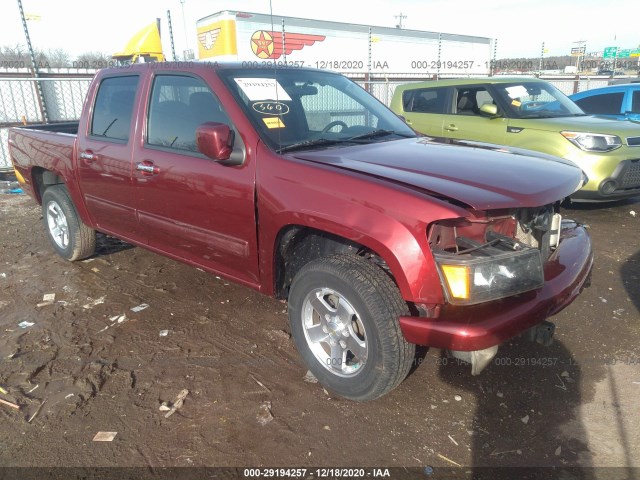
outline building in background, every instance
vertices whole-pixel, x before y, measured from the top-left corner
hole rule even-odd
[[[200,19],[197,23],[198,56],[201,61],[231,60],[256,64],[275,62],[284,65],[313,67],[347,73],[363,72],[374,75],[391,74],[417,74],[423,77],[442,74],[485,75],[490,73],[493,40],[489,38],[454,34],[372,26],[231,11],[223,11]]]

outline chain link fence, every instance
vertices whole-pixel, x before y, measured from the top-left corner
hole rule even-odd
[[[75,121],[80,117],[84,100],[92,78],[0,78],[0,170],[7,170],[11,168],[7,145],[8,127],[18,125],[50,122]],[[400,73],[388,74],[383,77],[377,76],[368,77],[362,72],[346,73],[346,75],[367,89],[388,107],[396,87],[406,83],[445,78],[437,74],[411,73]],[[568,95],[576,92],[608,85],[609,78],[601,78],[566,76],[542,77]],[[447,75],[446,78],[473,78],[475,76],[462,75]],[[39,97],[37,81],[39,82],[44,101]]]
[[[12,126],[52,122],[74,121],[79,119],[84,101],[92,78],[0,78],[0,170],[6,170],[11,168],[7,145],[8,133],[8,128]],[[38,82],[42,92],[42,98],[38,92]]]
[[[8,128],[0,128],[0,172],[4,170],[9,170],[11,167],[11,162],[9,157],[8,148]]]

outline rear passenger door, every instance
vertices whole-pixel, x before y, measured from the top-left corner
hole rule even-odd
[[[637,121],[640,121],[640,88],[636,89],[631,89],[627,91],[627,109],[626,114],[629,119]]]
[[[436,137],[442,137],[443,115],[447,110],[449,100],[449,90],[446,86],[436,88],[424,88],[404,91],[402,100],[405,122],[415,130],[426,135]]]
[[[140,227],[145,233],[148,245],[171,256],[221,272],[247,284],[254,285],[258,283],[258,271],[254,190],[255,168],[243,145],[239,134],[235,134],[234,155],[244,155],[243,164],[236,166],[226,166],[206,157],[196,149],[196,128],[206,122],[218,122],[233,126],[215,94],[201,78],[186,74],[155,73],[150,80],[142,140],[137,146],[134,155],[134,175]]]
[[[135,210],[136,204],[132,182],[132,146],[135,135],[135,122],[132,122],[138,98],[139,75],[129,75],[108,76],[101,80],[96,91],[90,93],[93,97],[93,103],[90,108],[90,114],[85,131],[78,131],[77,144],[78,148],[77,171],[81,191],[90,216],[99,230],[134,241],[140,241],[138,224]]]
[[[508,120],[502,117],[494,118],[480,112],[480,107],[486,103],[498,105],[486,86],[482,85],[469,85],[452,87],[452,100],[450,113],[444,116],[443,136],[448,138],[471,140],[504,145]]]
[[[574,102],[588,114],[603,116],[620,119],[624,119],[624,114],[626,110],[625,101],[625,92],[620,90],[589,96],[577,100]]]

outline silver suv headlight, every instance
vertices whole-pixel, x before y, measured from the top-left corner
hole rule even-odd
[[[614,135],[591,133],[580,132],[562,131],[561,134],[568,140],[579,148],[585,151],[596,152],[606,152],[614,150],[621,147],[622,143],[620,137]]]

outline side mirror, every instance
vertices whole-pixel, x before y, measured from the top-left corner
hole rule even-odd
[[[233,134],[229,126],[222,123],[212,122],[208,122],[199,126],[196,130],[196,142],[198,151],[210,158],[217,161],[224,161],[230,158],[232,151]]]
[[[480,108],[481,112],[493,117],[497,116],[498,112],[497,106],[495,104],[489,103],[484,103]]]

